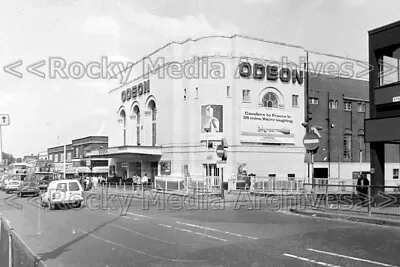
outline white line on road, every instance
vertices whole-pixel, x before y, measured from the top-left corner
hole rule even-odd
[[[246,237],[246,238],[258,240],[258,238],[254,237],[247,236],[239,234],[229,232],[215,229],[202,226],[186,223],[181,222],[177,222],[175,223],[185,225],[198,228],[212,231],[219,232],[226,234],[228,234],[241,237]]]
[[[157,241],[171,244],[176,245],[189,246],[193,246],[206,245],[208,244],[186,244],[178,243],[171,241],[164,240],[153,237],[137,232],[120,226],[115,224],[112,224],[112,226],[129,232],[146,238]]]
[[[373,264],[389,267],[396,267],[396,266],[379,262],[364,259],[348,256],[335,253],[329,252],[313,249],[307,249],[307,250],[319,253],[335,256],[349,259],[357,261],[360,261]]]
[[[134,218],[122,216],[120,214],[108,213],[110,215],[118,216],[119,217],[130,220],[138,221],[138,219],[136,218]]]
[[[130,212],[126,212],[126,214],[130,215],[135,216],[146,218],[150,218],[149,217],[144,215],[131,213]]]
[[[288,257],[289,257],[301,260],[308,262],[313,263],[324,266],[331,267],[340,267],[339,265],[335,265],[323,262],[316,261],[311,259],[300,257],[294,255],[288,254],[282,254],[284,255]]]
[[[161,226],[177,230],[186,232],[195,234],[207,237],[214,239],[221,240],[219,241],[227,242],[227,240],[225,239],[220,238],[213,236],[197,232],[191,231],[186,229],[180,228],[176,228],[169,225],[159,224]]]
[[[93,234],[87,232],[82,230],[79,230],[83,233],[92,237],[103,241],[110,244],[118,246],[123,248],[137,253],[143,255],[153,258],[158,259],[175,262],[203,262],[206,260],[188,260],[174,259],[166,258],[159,256],[151,255],[142,251],[131,248],[119,243],[103,238]]]

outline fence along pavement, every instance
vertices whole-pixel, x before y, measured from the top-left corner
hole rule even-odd
[[[340,211],[366,213],[370,216],[373,215],[400,216],[400,193],[398,186],[367,186],[367,193],[363,194],[357,191],[357,185],[341,184],[304,183],[303,196],[311,196],[312,201],[309,203],[308,208],[317,209],[328,211]]]
[[[32,251],[22,239],[14,230],[9,223],[5,218],[1,216],[0,219],[0,266],[3,267],[24,266],[25,267],[47,267],[45,263]]]

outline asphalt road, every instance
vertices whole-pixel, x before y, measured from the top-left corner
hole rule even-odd
[[[46,210],[39,208],[34,199],[26,198],[12,200],[10,195],[0,194],[0,210],[24,240],[45,262],[49,266],[107,266],[111,267],[144,266],[315,266],[400,266],[400,230],[384,227],[312,218],[272,211],[263,207],[257,210],[248,210],[243,204],[239,210],[237,205],[211,206],[189,210],[186,205],[183,209],[177,198],[165,200],[163,209],[160,201],[156,206],[147,205],[152,201],[133,198],[115,198],[111,196],[100,201],[98,196],[91,195],[83,209],[68,209]],[[4,203],[8,196],[7,202],[13,201],[14,206]]]

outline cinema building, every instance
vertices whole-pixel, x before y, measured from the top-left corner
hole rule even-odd
[[[110,136],[110,149],[89,152],[90,157],[111,157],[118,176],[129,176],[146,173],[152,178],[156,176],[177,177],[187,174],[191,177],[218,176],[226,180],[237,174],[239,166],[246,166],[247,173],[275,177],[304,177],[304,149],[302,141],[306,129],[301,125],[304,121],[304,61],[304,49],[300,47],[239,36],[230,37],[209,37],[177,43],[173,42],[156,51],[134,67],[130,74],[130,83],[111,90],[110,95],[113,102],[114,121],[113,132]],[[222,138],[226,139],[228,146],[226,163],[222,163],[215,150]]]
[[[347,58],[307,51],[302,47],[235,35],[230,37],[216,36],[170,43],[146,57],[129,71],[129,82],[110,91],[110,109],[114,115],[110,118],[109,148],[90,151],[87,155],[92,158],[110,158],[110,169],[120,177],[130,177],[147,173],[150,178],[180,179],[189,175],[193,178],[206,176],[222,177],[225,182],[244,170],[259,176],[281,179],[303,179],[310,176],[303,140],[306,129],[304,124],[307,118],[313,117],[308,123],[318,129],[321,137],[320,147],[314,159],[315,177],[351,179],[361,171],[370,173],[369,158],[369,145],[365,143],[364,119],[369,118],[368,71],[364,71],[367,63]],[[388,179],[393,181],[397,169],[397,179],[400,163],[397,152],[389,148],[387,157]],[[226,162],[222,162],[215,152],[223,137],[228,143]]]

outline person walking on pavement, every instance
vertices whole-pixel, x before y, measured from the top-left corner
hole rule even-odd
[[[97,186],[99,181],[97,176],[94,176],[93,179],[92,183],[93,181],[93,189],[97,189]]]
[[[147,174],[146,172],[142,178],[142,182],[141,180],[142,184],[142,188],[143,188],[147,187],[148,183],[148,179]]]
[[[368,198],[368,194],[369,182],[367,178],[362,174],[361,174],[358,179],[357,183],[357,187],[356,189],[358,193],[361,203],[361,205],[364,205],[368,203],[365,203],[365,202]]]

